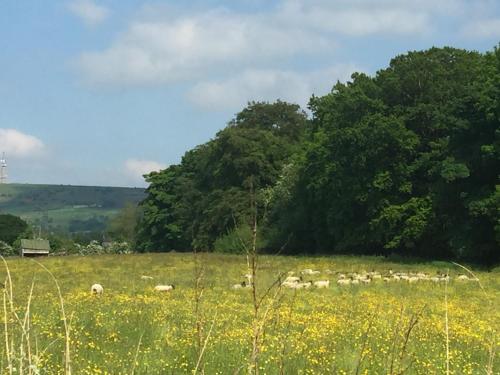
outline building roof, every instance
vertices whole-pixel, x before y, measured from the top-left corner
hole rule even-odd
[[[48,240],[44,240],[38,239],[34,240],[28,239],[21,239],[21,248],[24,250],[37,250],[50,251],[50,244]]]

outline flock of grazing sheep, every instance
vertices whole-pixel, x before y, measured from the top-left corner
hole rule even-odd
[[[432,276],[430,274],[422,272],[394,272],[390,270],[385,274],[375,271],[368,272],[364,271],[359,273],[355,272],[344,273],[325,270],[324,274],[335,275],[337,285],[341,287],[351,285],[369,284],[376,281],[391,282],[398,282],[403,281],[409,283],[414,283],[424,281],[439,283],[451,281],[449,274],[440,273]],[[321,271],[309,269],[305,269],[301,271],[299,276],[296,276],[294,271],[289,272],[287,277],[281,283],[282,287],[293,289],[307,289],[313,287],[320,289],[330,287],[330,279],[304,281],[304,276],[309,276],[322,275]],[[237,289],[250,288],[252,285],[252,275],[248,274],[244,276],[246,280],[232,286],[232,289]],[[461,281],[478,281],[475,279],[471,278],[466,275],[458,275],[454,280]]]
[[[351,285],[369,284],[376,281],[391,282],[406,282],[411,284],[418,282],[431,282],[436,283],[449,282],[451,279],[449,275],[445,273],[438,273],[432,276],[428,273],[420,272],[394,272],[390,270],[385,274],[375,271],[365,272],[335,272],[327,269],[324,274],[335,275],[336,279],[336,284],[341,287]],[[296,289],[307,289],[313,287],[320,289],[330,287],[330,279],[304,281],[304,276],[316,276],[321,274],[321,271],[309,269],[305,269],[301,271],[299,276],[295,276],[295,271],[290,271],[284,281],[280,282],[280,285],[285,288]],[[232,285],[231,289],[243,289],[252,287],[253,274],[244,274],[245,281]],[[157,285],[153,288],[155,292],[168,292],[175,289],[175,285]],[[100,284],[96,283],[91,286],[91,293],[99,295],[103,293],[105,288]],[[477,281],[477,279],[471,278],[466,275],[460,274],[453,279],[464,282],[471,281]],[[155,279],[150,276],[142,275],[141,279],[146,281]]]

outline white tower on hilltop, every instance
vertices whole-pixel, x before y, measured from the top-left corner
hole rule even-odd
[[[3,152],[2,157],[0,160],[0,184],[6,184],[7,182],[7,164],[5,156],[5,152],[4,154]]]

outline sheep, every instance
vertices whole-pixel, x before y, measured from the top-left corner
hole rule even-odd
[[[282,283],[281,286],[284,287],[290,288],[294,288],[296,284],[299,284],[296,282],[288,282],[286,281]]]
[[[461,281],[468,281],[470,280],[468,276],[466,275],[460,275],[456,277],[456,280]]]
[[[416,276],[412,276],[408,278],[407,281],[409,283],[414,283],[419,281],[420,279],[420,278]]]
[[[350,279],[340,278],[342,279],[337,280],[337,284],[340,286],[349,285],[351,284],[351,279]]]
[[[94,294],[99,295],[103,294],[104,289],[103,288],[101,284],[96,284],[98,283],[91,285],[91,293]]]
[[[154,278],[150,276],[142,275],[141,278],[143,280],[153,280]]]
[[[239,289],[246,288],[247,286],[247,284],[244,280],[243,282],[236,284],[235,284],[230,288],[235,289]]]
[[[351,282],[352,285],[359,285],[360,283],[359,278],[355,278],[357,279],[352,279]]]
[[[284,282],[286,283],[289,282],[287,283],[299,282],[303,280],[301,276],[300,277],[292,276],[288,276],[285,280]]]
[[[330,282],[330,280],[318,280],[313,283],[315,287],[320,288],[329,288]]]
[[[305,289],[310,288],[313,284],[312,280],[307,282],[297,283],[296,282],[292,288],[297,289]]]
[[[311,269],[303,269],[305,270],[301,271],[301,274],[308,275],[315,275],[320,274],[320,271],[316,271]]]
[[[159,292],[168,292],[176,288],[175,287],[174,285],[157,285],[154,287],[154,291]]]
[[[371,283],[372,280],[371,277],[367,277],[363,278],[360,278],[359,281],[365,284],[367,284]]]

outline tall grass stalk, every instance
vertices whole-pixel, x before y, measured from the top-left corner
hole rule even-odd
[[[195,249],[194,254],[194,314],[196,334],[195,345],[198,359],[193,374],[197,375],[199,370],[201,374],[204,374],[203,356],[208,338],[205,341],[204,334],[204,326],[205,318],[204,318],[202,302],[204,291],[203,281],[205,272],[203,260],[200,258],[200,254]]]
[[[449,271],[448,269],[446,276],[447,277],[445,281],[445,324],[446,346],[446,375],[450,375],[450,366],[449,345],[449,329],[448,308],[448,291],[449,275]]]
[[[49,269],[39,262],[32,260],[34,262],[44,269],[51,277],[55,284],[57,289],[60,305],[61,314],[63,322],[65,333],[65,345],[64,368],[64,375],[71,375],[72,371],[71,370],[71,357],[70,342],[71,344],[70,337],[70,324],[68,321],[65,310],[64,301],[60,287],[60,286],[56,278],[53,274]]]
[[[209,330],[207,336],[204,341],[203,346],[199,354],[197,362],[195,369],[193,373],[196,375],[197,374],[201,364],[202,364],[202,360],[208,343],[212,333],[213,328],[217,320],[217,310]],[[204,373],[203,369],[201,373]]]
[[[136,367],[141,345],[143,336],[144,336],[144,332],[143,332],[140,337],[136,349],[132,365],[131,375],[134,375]]]
[[[491,325],[491,335],[489,348],[488,353],[488,360],[485,371],[487,375],[493,375],[494,371],[494,362],[496,351],[496,324],[493,322]],[[487,293],[479,278],[468,268],[456,262],[451,262],[455,265],[461,268],[471,275],[478,284],[486,299],[491,312],[490,316],[494,316],[495,307],[493,301]]]

